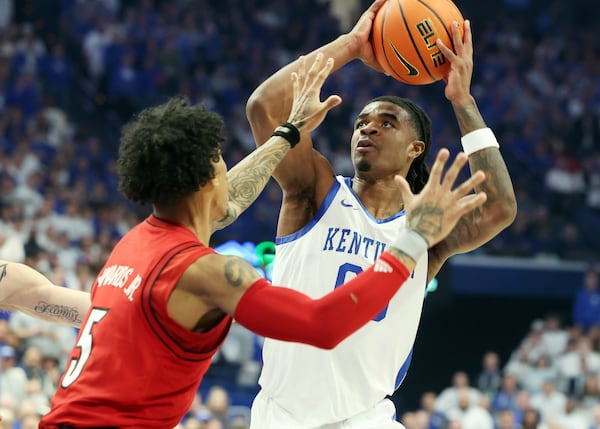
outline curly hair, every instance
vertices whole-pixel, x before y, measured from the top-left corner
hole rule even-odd
[[[429,170],[425,162],[425,160],[432,144],[432,126],[430,118],[423,109],[410,100],[396,96],[382,96],[370,100],[367,104],[374,102],[381,101],[394,103],[402,108],[409,114],[411,123],[417,133],[419,139],[425,143],[425,147],[423,152],[418,157],[414,159],[410,167],[406,178],[411,188],[411,191],[416,194],[421,191],[427,182],[429,175]]]
[[[139,203],[150,203],[159,207],[174,203],[184,197],[192,194],[214,177],[214,163],[219,161],[224,124],[222,118],[202,105],[191,105],[187,99],[176,97],[161,105],[143,110],[122,129],[117,165],[119,179],[119,191],[131,201]]]

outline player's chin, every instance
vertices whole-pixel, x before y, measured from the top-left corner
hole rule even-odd
[[[358,172],[367,172],[371,170],[372,168],[372,163],[368,161],[368,160],[361,156],[357,157],[359,156],[355,157],[355,170]]]

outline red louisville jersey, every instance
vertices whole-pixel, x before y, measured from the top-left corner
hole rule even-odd
[[[92,305],[85,319],[52,403],[52,409],[42,420],[40,427],[46,429],[68,426],[78,428],[94,427],[171,429],[176,426],[189,408],[203,376],[210,365],[212,357],[225,338],[231,324],[231,317],[225,316],[215,327],[204,333],[193,333],[173,321],[168,314],[167,305],[169,295],[186,269],[197,259],[214,251],[201,243],[188,228],[180,224],[150,216],[124,236],[115,248],[95,281],[92,291]]]

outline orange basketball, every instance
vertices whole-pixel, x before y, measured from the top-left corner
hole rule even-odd
[[[450,63],[437,47],[436,41],[439,37],[445,45],[454,49],[452,38],[451,28],[453,21],[457,21],[463,34],[463,18],[461,12],[451,0],[389,0],[379,9],[373,23],[371,38],[375,56],[379,64],[387,74],[404,83],[415,85],[423,85],[432,83],[443,78],[449,73]]]

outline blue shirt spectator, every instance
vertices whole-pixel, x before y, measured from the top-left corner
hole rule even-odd
[[[574,302],[573,311],[573,324],[579,327],[586,331],[595,326],[600,326],[600,286],[598,273],[594,267],[590,267],[586,272],[584,276],[584,281],[583,288],[577,292]]]

